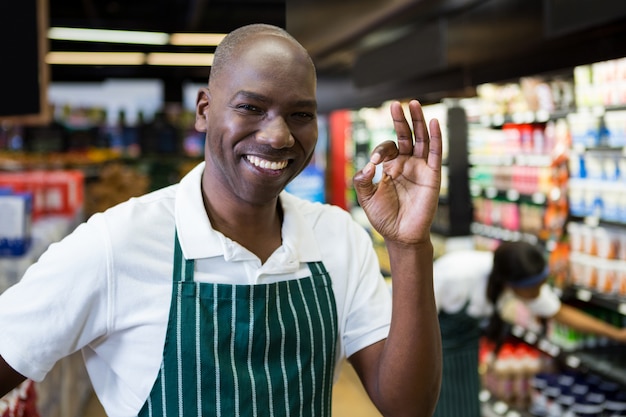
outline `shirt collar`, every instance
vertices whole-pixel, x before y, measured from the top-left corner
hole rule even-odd
[[[176,192],[175,211],[175,221],[179,239],[183,253],[186,259],[199,259],[225,255],[225,244],[232,244],[224,236],[212,228],[204,206],[201,188],[201,181],[205,163],[203,162],[195,167],[181,180]],[[300,262],[312,262],[321,260],[320,252],[312,227],[299,207],[303,202],[286,192],[282,192],[280,198],[284,215],[282,230],[283,248]]]

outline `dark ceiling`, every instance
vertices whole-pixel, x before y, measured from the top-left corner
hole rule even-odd
[[[247,23],[262,22],[284,26],[308,49],[318,68],[320,111],[337,108],[375,105],[392,98],[418,97],[424,101],[436,101],[444,97],[473,94],[473,88],[480,83],[513,79],[520,76],[567,70],[577,65],[626,56],[626,2],[619,0],[287,0],[234,0],[49,0],[50,26],[65,26],[177,32],[188,31],[225,32]],[[53,66],[51,76],[53,81],[94,80],[115,77],[161,78],[172,85],[184,80],[206,81],[208,68],[138,67],[83,67]],[[87,47],[91,50],[112,50],[113,45],[50,42],[50,50],[68,50]],[[126,45],[125,50],[138,50]]]

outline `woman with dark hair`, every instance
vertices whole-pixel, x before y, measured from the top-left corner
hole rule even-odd
[[[520,241],[516,242],[504,242],[497,247],[493,255],[493,264],[488,277],[486,292],[487,299],[490,304],[499,307],[493,310],[485,331],[486,336],[498,343],[502,342],[508,330],[502,314],[505,305],[513,298],[524,301],[531,313],[540,318],[546,319],[554,316],[563,307],[557,295],[553,293],[547,285],[543,285],[548,277],[549,272],[544,254],[538,247],[527,242]]]
[[[620,329],[593,317],[569,305],[563,303],[546,283],[549,273],[544,251],[540,248],[527,242],[502,242],[494,251],[460,250],[447,253],[434,261],[434,287],[442,338],[443,356],[443,377],[440,397],[434,416],[480,417],[478,361],[478,346],[481,333],[497,342],[502,341],[509,332],[503,313],[512,302],[522,302],[534,318],[552,319],[580,331],[608,337],[621,342],[626,342],[626,328]]]

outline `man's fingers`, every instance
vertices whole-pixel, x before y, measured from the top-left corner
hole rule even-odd
[[[417,100],[411,100],[409,104],[409,108],[411,116],[415,141],[413,149],[413,155],[423,158],[427,158],[429,151],[429,136],[421,105]]]
[[[402,107],[400,103],[396,101],[391,104],[390,108],[395,132],[397,134],[399,154],[411,155],[413,151],[413,133],[407,121]]]
[[[354,186],[359,204],[363,207],[367,204],[367,202],[374,194],[376,189],[376,185],[372,182],[375,172],[375,166],[372,162],[368,162],[364,168],[355,174],[353,178],[353,186]]]
[[[382,162],[391,160],[397,157],[400,152],[394,141],[388,140],[381,143],[375,147],[371,154],[370,162],[377,164]]]
[[[427,157],[427,163],[430,168],[435,170],[439,170],[441,165],[442,159],[443,150],[442,137],[440,125],[438,119],[432,119],[429,124],[430,136],[429,153]]]

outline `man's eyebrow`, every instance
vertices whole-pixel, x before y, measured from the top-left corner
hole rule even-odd
[[[296,106],[301,107],[311,107],[317,109],[317,101],[315,100],[299,100],[295,102]]]
[[[236,97],[241,97],[260,101],[265,102],[269,101],[269,98],[265,96],[251,91],[245,90],[240,90],[233,96]]]
[[[245,98],[255,100],[262,102],[270,102],[271,100],[267,96],[247,90],[239,90],[232,98]],[[296,100],[293,104],[298,107],[311,107],[317,109],[317,101],[314,99],[305,99],[301,100]]]

